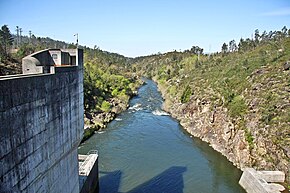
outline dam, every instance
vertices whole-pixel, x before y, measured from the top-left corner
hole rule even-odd
[[[83,116],[84,112],[83,101],[83,49],[47,49],[32,54],[22,59],[22,68],[23,74],[0,77],[0,188],[0,192],[48,192],[77,193],[81,191],[79,173],[79,162],[77,149],[83,136],[84,120]]]

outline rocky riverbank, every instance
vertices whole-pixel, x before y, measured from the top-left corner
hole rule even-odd
[[[118,98],[117,97],[109,99],[107,101],[110,105],[110,107],[108,111],[94,112],[85,112],[84,115],[84,124],[85,122],[84,129],[84,135],[82,141],[83,142],[87,140],[89,138],[97,131],[104,130],[107,126],[107,124],[114,120],[116,116],[126,110],[129,106],[129,100],[133,97],[139,94],[137,90],[140,86],[144,84],[144,80],[143,82],[138,76],[137,80],[138,79],[135,83],[135,87],[136,89],[134,90],[128,95],[126,97]]]
[[[129,99],[126,100],[122,100],[117,98],[113,98],[108,101],[110,103],[111,107],[109,111],[108,112],[90,113],[86,112],[84,116],[84,120],[85,124],[84,129],[84,136],[82,140],[83,143],[86,140],[94,134],[94,132],[99,131],[106,128],[107,124],[111,122],[116,116],[128,108],[129,104],[128,106]],[[133,95],[130,97],[137,95],[137,91],[135,91]]]
[[[159,90],[160,90],[165,101],[163,106],[164,110],[170,113],[175,118],[179,120],[184,129],[194,136],[208,143],[212,148],[221,153],[238,168],[242,169],[248,167],[253,167],[257,169],[270,170],[278,170],[282,171],[287,175],[286,180],[289,184],[289,157],[287,157],[287,151],[271,142],[270,139],[259,133],[257,129],[259,123],[255,111],[248,112],[246,120],[247,129],[248,128],[252,130],[242,129],[239,125],[239,120],[235,120],[229,116],[228,108],[223,107],[223,105],[215,106],[209,98],[213,92],[210,88],[202,98],[199,96],[192,96],[189,102],[185,103],[180,103],[180,99],[169,97],[166,84],[158,84]],[[253,133],[254,139],[249,133],[249,132]]]

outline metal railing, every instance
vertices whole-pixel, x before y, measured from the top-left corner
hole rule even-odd
[[[90,150],[87,154],[87,155],[92,154],[97,154],[98,156],[98,150]]]

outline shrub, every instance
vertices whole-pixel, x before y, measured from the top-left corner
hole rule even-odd
[[[111,104],[109,102],[105,101],[103,101],[101,106],[101,110],[105,112],[108,112],[110,110],[111,106]]]
[[[247,109],[247,104],[246,106],[245,101],[243,97],[239,95],[234,97],[233,98],[232,100],[228,105],[229,112],[231,117],[235,118],[240,117],[245,114]]]
[[[174,86],[171,86],[169,90],[169,94],[172,96],[175,96],[177,92],[176,86],[172,85]]]
[[[245,132],[246,136],[246,140],[248,143],[250,147],[250,149],[253,149],[254,147],[254,141],[253,143],[254,139],[252,135],[248,129],[246,129]]]
[[[89,128],[84,130],[84,134],[81,142],[84,142],[85,141],[93,135],[95,130],[94,128]]]
[[[114,89],[111,93],[112,97],[113,95],[114,97],[118,95],[119,93],[118,89]]]
[[[187,103],[190,99],[191,94],[192,96],[192,91],[190,87],[189,86],[188,84],[184,91],[181,97],[181,102],[183,103]]]

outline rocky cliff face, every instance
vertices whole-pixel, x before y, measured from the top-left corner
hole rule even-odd
[[[257,169],[268,170],[282,170],[288,177],[286,178],[289,184],[289,146],[283,146],[273,143],[271,136],[274,133],[280,133],[274,129],[276,128],[271,128],[261,122],[261,116],[259,112],[263,108],[259,105],[263,99],[253,96],[257,96],[257,85],[253,84],[252,90],[246,90],[249,96],[246,100],[250,107],[250,110],[246,113],[244,118],[246,127],[242,128],[240,125],[241,120],[233,119],[229,114],[228,109],[222,105],[216,106],[209,97],[214,91],[210,89],[202,96],[195,96],[193,95],[187,103],[181,103],[178,97],[172,98],[169,94],[167,87],[159,83],[159,88],[165,100],[163,108],[175,118],[179,120],[181,125],[192,135],[208,143],[212,148],[221,153],[236,166],[241,169],[248,167],[253,167]],[[285,100],[280,99],[281,104],[278,108],[286,111],[290,103]],[[253,81],[252,79],[248,81]]]
[[[187,51],[181,52],[175,51],[136,59],[136,66],[140,74],[153,77],[165,99],[164,109],[177,118],[186,130],[193,135],[207,142],[216,150],[220,152],[239,168],[252,167],[259,170],[280,170],[284,172],[289,184],[290,142],[290,104],[289,100],[290,92],[290,35],[280,32],[273,36],[271,32],[269,37],[255,41],[248,38],[246,48],[241,38],[238,51],[221,53],[216,53],[209,55],[199,55]]]
[[[204,141],[209,143],[215,150],[221,153],[225,156],[235,165],[240,168],[246,167],[251,165],[251,157],[250,153],[251,149],[247,142],[245,140],[245,131],[236,129],[234,123],[230,119],[227,113],[227,109],[222,107],[217,107],[213,110],[210,103],[211,102],[206,100],[197,98],[192,98],[187,104],[183,104],[178,102],[170,101],[169,100],[164,92],[162,92],[165,99],[164,110],[168,111],[175,118],[179,120],[181,125],[192,135],[199,138]]]

